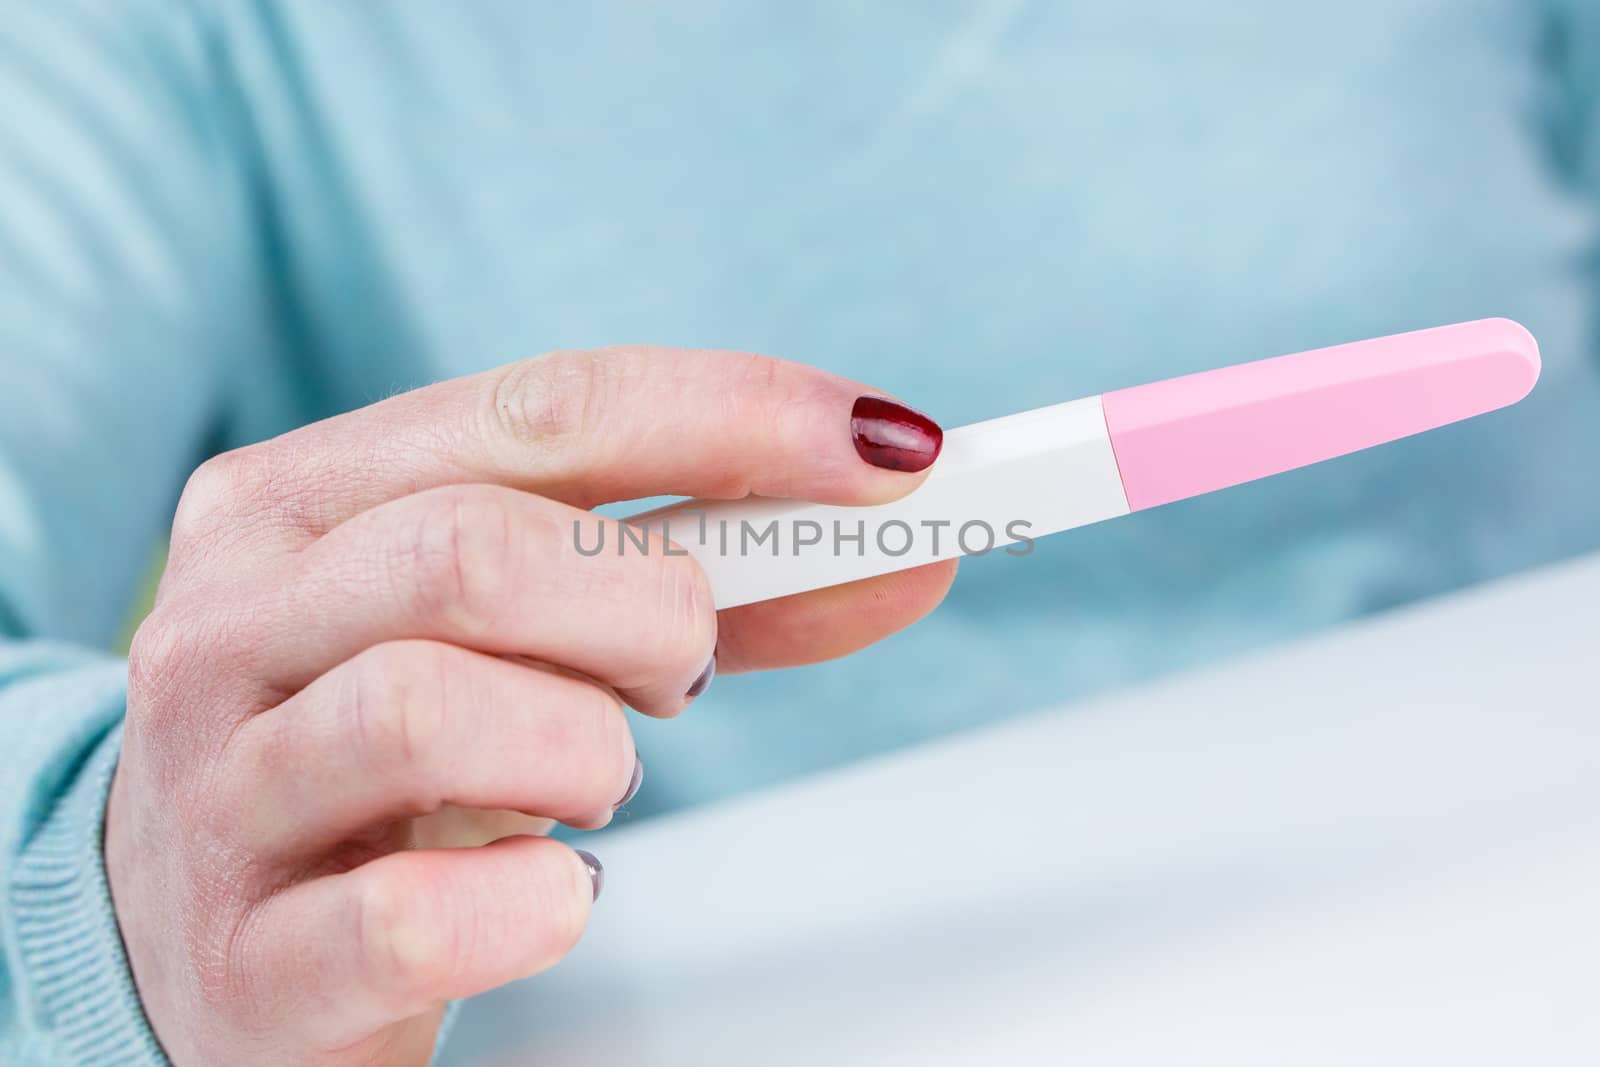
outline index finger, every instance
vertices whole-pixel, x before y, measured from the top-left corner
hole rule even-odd
[[[386,501],[436,486],[467,482],[504,484],[584,508],[611,501],[662,495],[732,498],[753,494],[840,504],[875,504],[898,498],[918,486],[942,445],[942,431],[932,420],[857,382],[776,358],[727,351],[622,347],[591,351],[558,352],[402,394],[212,461],[191,480],[176,525],[185,532],[239,518],[226,503],[231,494],[259,530],[264,510],[271,513],[270,528],[306,543],[345,520]],[[256,488],[271,499],[236,500]]]

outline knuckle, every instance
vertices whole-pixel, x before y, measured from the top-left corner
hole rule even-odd
[[[465,918],[461,909],[451,908],[442,898],[447,891],[440,877],[396,868],[368,881],[359,895],[357,925],[362,962],[379,986],[393,991],[403,999],[419,1005],[442,998],[460,964],[459,925]]]
[[[189,540],[205,526],[207,519],[227,507],[228,503],[240,490],[245,482],[247,461],[237,452],[227,452],[212,457],[201,464],[190,475],[181,494],[173,522],[172,537],[174,544]]]
[[[158,607],[139,626],[131,640],[127,657],[130,693],[137,695],[158,690],[181,646],[181,637],[167,621],[165,614]]]
[[[190,476],[182,493],[174,516],[171,541],[174,556],[180,556],[189,548],[214,538],[222,531],[244,520],[257,518],[271,511],[279,499],[278,476],[281,466],[270,442],[218,454],[203,462]]]
[[[441,649],[423,640],[376,645],[355,660],[349,699],[350,715],[358,749],[373,766],[402,781],[419,794],[419,808],[435,803],[426,797],[431,759],[446,732],[448,661]]]
[[[135,632],[126,660],[127,684],[125,757],[136,751],[145,769],[156,775],[161,790],[181,794],[185,802],[174,809],[174,820],[198,828],[209,828],[207,804],[217,803],[210,783],[211,762],[227,744],[229,727],[256,699],[245,677],[248,669],[236,649],[251,642],[231,640],[232,620],[211,610],[194,610],[192,605],[180,602],[157,607]]]
[[[507,506],[497,493],[460,488],[438,491],[420,512],[406,546],[409,577],[419,613],[447,624],[470,637],[495,625],[506,589],[515,588],[514,523]]]
[[[128,653],[128,678],[131,715],[136,709],[146,714],[159,707],[167,694],[185,689],[184,681],[203,659],[195,629],[182,613],[168,608],[157,608],[142,623],[133,636]]]
[[[597,423],[609,388],[611,359],[603,352],[573,350],[555,352],[509,365],[491,377],[488,404],[491,427],[495,434],[517,446],[556,447],[582,437]]]

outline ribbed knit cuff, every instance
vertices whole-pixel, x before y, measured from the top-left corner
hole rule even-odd
[[[108,792],[120,750],[121,730],[119,725],[96,746],[72,784],[18,855],[8,889],[15,937],[38,1027],[50,1047],[35,1049],[38,1064],[78,1064],[111,1067],[165,1067],[168,1063],[145,1017],[131,975],[112,906],[101,850]]]

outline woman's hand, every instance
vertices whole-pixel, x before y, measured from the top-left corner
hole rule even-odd
[[[158,1036],[176,1064],[425,1064],[445,1003],[551,967],[576,943],[600,879],[584,855],[538,834],[554,819],[582,829],[602,826],[638,779],[624,703],[653,716],[674,716],[721,670],[747,670],[812,662],[848,653],[915,620],[939,602],[955,572],[947,563],[717,614],[703,575],[691,558],[661,551],[579,554],[573,528],[598,503],[662,494],[734,497],[752,493],[842,504],[880,503],[912,490],[938,450],[938,432],[851,416],[864,387],[799,365],[735,353],[624,348],[591,353],[558,353],[414,392],[209,461],[191,478],[175,518],[170,560],[155,609],[133,641],[124,747],[110,797],[104,853],[117,912],[141,999]]]

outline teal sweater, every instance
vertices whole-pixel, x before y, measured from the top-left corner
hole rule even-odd
[[[1230,361],[1490,314],[1520,318],[1542,339],[1546,376],[1517,409],[1357,457],[1043,542],[1030,558],[972,560],[947,605],[925,624],[847,661],[794,673],[724,679],[681,722],[637,724],[652,777],[640,805],[678,807],[1237,651],[1599,545],[1600,376],[1593,333],[1600,19],[1583,0],[1284,0],[809,5],[708,0],[669,4],[340,3],[327,0],[18,0],[0,5],[0,925],[0,1063],[152,1063],[161,1059],[134,997],[106,892],[98,840],[126,678],[109,648],[191,468],[207,455],[420,383],[560,347],[639,341],[763,350],[839,370],[903,395],[950,425]]]

